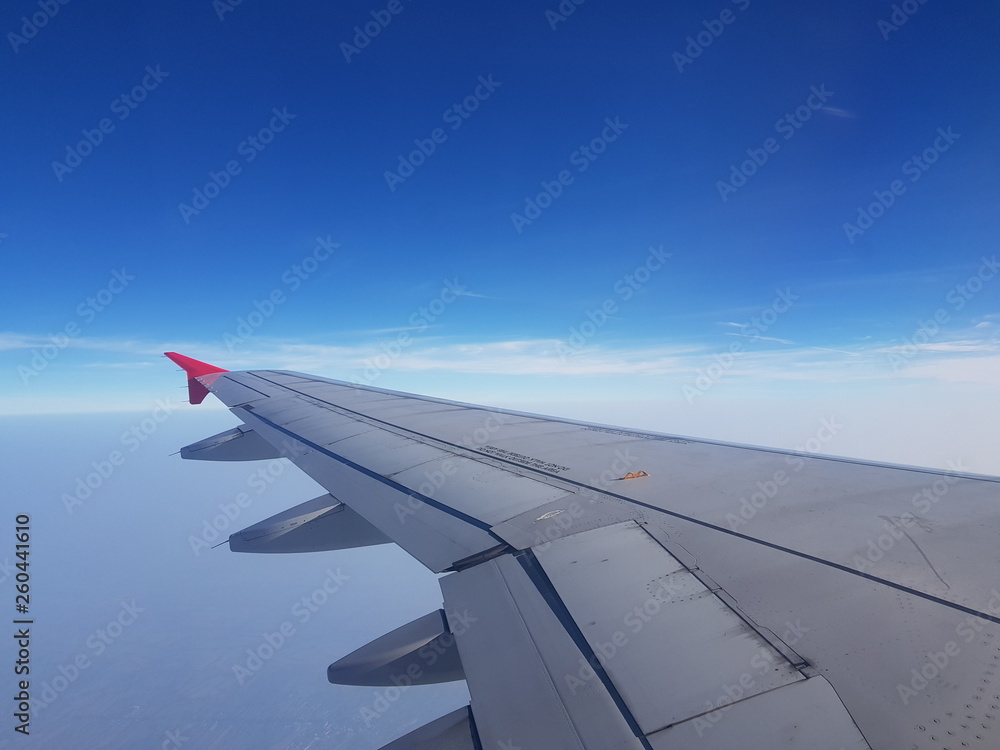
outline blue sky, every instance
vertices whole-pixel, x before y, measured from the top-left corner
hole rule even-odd
[[[997,373],[996,162],[997,7],[989,2],[914,5],[912,16],[893,16],[892,6],[850,1],[821,9],[740,1],[667,7],[654,3],[555,5],[524,3],[432,9],[413,4],[286,5],[183,3],[162,7],[61,5],[54,17],[26,2],[8,11],[4,78],[7,184],[0,217],[7,284],[2,306],[3,412],[143,407],[169,375],[157,353],[174,348],[229,367],[290,367],[358,381],[379,354],[392,353],[366,382],[455,396],[570,392],[593,399],[613,378],[642,378],[637,392],[683,401],[700,373],[737,341],[746,344],[724,376],[728,388],[780,379],[787,389],[820,389],[846,381],[889,388],[941,375],[986,387]],[[626,280],[649,260],[651,247],[670,255],[639,283]],[[777,315],[768,312],[781,292],[795,302]]]
[[[166,733],[181,725],[208,742],[215,712],[237,727],[281,693],[290,717],[316,716],[340,747],[373,748],[465,700],[461,687],[408,696],[373,734],[358,726],[357,711],[372,695],[323,683],[324,664],[440,604],[435,580],[396,549],[276,560],[226,554],[193,556],[187,540],[247,481],[247,466],[192,466],[166,454],[234,422],[214,401],[188,408],[181,374],[160,353],[174,350],[230,368],[292,369],[389,388],[661,431],[1000,475],[994,427],[1000,418],[1000,267],[997,262],[1000,7],[993,2],[844,2],[832,4],[717,0],[675,4],[589,0],[430,5],[404,0],[326,4],[210,1],[146,4],[15,0],[0,15],[0,119],[5,135],[0,244],[4,283],[0,306],[0,415],[10,496],[39,520],[40,589],[50,630],[38,650],[40,674],[53,675],[133,596],[160,614],[141,620],[58,704],[41,727],[53,743],[94,713],[90,697],[126,683],[146,713],[135,724],[127,698],[106,704],[78,736],[99,745],[110,727],[131,726],[118,745],[160,747]],[[358,582],[247,691],[234,687],[228,671],[297,598],[319,584],[326,564],[343,565]],[[308,479],[291,472],[239,521],[248,526],[318,492]],[[69,513],[60,499],[117,449],[127,460],[79,512]],[[159,682],[130,664],[163,665],[163,653],[177,654],[177,667]],[[183,697],[156,709],[157,694]]]

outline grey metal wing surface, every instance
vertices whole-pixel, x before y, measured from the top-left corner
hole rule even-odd
[[[328,667],[330,682],[365,685],[424,684],[465,678],[472,703],[386,746],[401,748],[671,748],[1000,748],[1000,478],[865,462],[611,427],[417,396],[286,371],[229,372],[170,352],[188,374],[193,403],[213,392],[243,423],[240,427],[186,447],[183,457],[208,460],[252,460],[285,456],[329,492],[231,536],[232,550],[289,553],[394,542],[441,577],[443,608],[381,637]]]

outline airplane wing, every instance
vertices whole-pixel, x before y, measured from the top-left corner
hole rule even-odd
[[[299,552],[395,542],[441,578],[443,608],[382,636],[327,668],[334,684],[395,685],[466,679],[472,703],[386,746],[392,750],[427,748],[650,750],[763,748],[856,749],[1000,748],[1000,479],[733,444],[566,420],[407,394],[286,371],[229,372],[175,353],[166,354],[187,372],[192,403],[212,393],[228,406],[243,425],[184,448],[185,459],[252,460],[285,456],[326,489],[328,493],[230,536],[233,551]]]

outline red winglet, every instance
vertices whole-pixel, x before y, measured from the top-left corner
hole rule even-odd
[[[190,404],[200,404],[209,393],[208,389],[196,378],[214,373],[223,373],[229,371],[222,368],[173,352],[166,352],[165,355],[183,369],[188,377]]]

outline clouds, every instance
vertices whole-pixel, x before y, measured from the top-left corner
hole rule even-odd
[[[709,378],[716,392],[740,393],[749,390],[779,393],[784,387],[809,385],[818,391],[846,384],[887,386],[917,382],[993,385],[1000,370],[1000,325],[995,315],[971,323],[959,330],[943,330],[925,340],[868,340],[819,346],[782,338],[727,331],[713,339],[694,342],[677,341],[596,339],[569,351],[561,338],[522,338],[490,341],[429,334],[410,336],[406,347],[396,345],[400,331],[385,329],[344,334],[349,343],[331,343],[259,336],[243,351],[229,352],[223,344],[107,337],[81,337],[73,341],[64,360],[33,382],[30,395],[42,398],[53,389],[75,381],[81,399],[93,404],[95,398],[112,410],[121,406],[115,392],[89,393],[92,378],[121,380],[120,394],[142,385],[142,378],[153,384],[174,370],[164,359],[162,372],[157,368],[163,351],[177,350],[230,369],[290,369],[383,387],[388,374],[397,387],[409,379],[433,376],[452,381],[461,376],[484,380],[505,377],[514,392],[531,385],[532,379],[584,379],[572,387],[578,394],[592,378],[613,378],[626,386],[646,390],[653,381],[666,397],[674,397],[699,379]],[[9,370],[45,343],[45,337],[9,332],[0,335],[0,359]],[[0,410],[23,412],[24,400],[8,398],[0,403]],[[607,399],[615,396],[594,386],[592,398]],[[63,402],[73,402],[69,393],[63,391]]]

